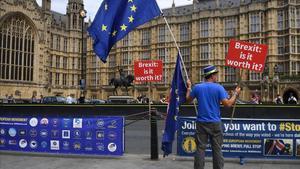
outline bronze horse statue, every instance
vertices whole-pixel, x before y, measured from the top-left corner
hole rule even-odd
[[[133,85],[130,83],[132,83],[134,79],[134,76],[132,75],[127,75],[125,78],[124,75],[121,75],[120,78],[112,78],[110,81],[109,85],[114,85],[114,90],[113,94],[115,95],[119,94],[117,92],[117,88],[120,87],[124,86],[126,90],[126,91],[128,95],[128,87]]]

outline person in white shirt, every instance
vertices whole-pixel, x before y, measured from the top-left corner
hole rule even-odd
[[[8,94],[6,94],[3,100],[3,103],[8,103]]]
[[[283,104],[283,101],[280,95],[278,93],[277,96],[274,100],[274,103],[277,104]]]
[[[288,104],[297,104],[297,98],[293,96],[293,93],[290,93],[290,97],[288,99]]]
[[[66,103],[68,104],[72,104],[73,99],[69,94],[66,99]]]

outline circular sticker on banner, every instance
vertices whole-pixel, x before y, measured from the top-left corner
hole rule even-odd
[[[65,150],[69,150],[70,143],[68,141],[64,141],[63,144],[63,149]]]
[[[81,143],[79,142],[74,142],[73,147],[75,150],[80,150],[81,148]]]
[[[29,122],[30,126],[32,127],[36,127],[38,124],[38,119],[34,117],[35,118],[31,118]]]
[[[8,132],[11,137],[15,137],[17,132],[15,128],[9,128],[9,131]]]
[[[42,118],[40,122],[41,125],[47,126],[49,124],[49,120],[46,118]]]
[[[98,119],[96,123],[97,127],[102,128],[104,127],[105,123],[103,119],[99,119],[99,121]]]
[[[33,140],[31,141],[30,142],[30,146],[32,149],[36,149],[38,145],[37,142],[38,141]]]
[[[27,141],[25,139],[21,139],[19,142],[19,144],[20,148],[24,148],[27,147]]]
[[[0,139],[0,147],[5,145],[6,141],[5,139],[1,138]]]
[[[53,127],[57,127],[58,125],[59,120],[55,118],[55,119],[52,120],[53,124]]]
[[[5,129],[1,128],[0,131],[0,135],[5,135]]]
[[[74,138],[78,138],[77,139],[81,137],[81,133],[80,130],[75,130],[73,133]]]
[[[108,138],[111,140],[115,140],[117,136],[117,133],[113,131],[110,131],[108,134]]]
[[[29,132],[30,136],[32,137],[36,137],[37,135],[37,130],[33,129],[32,128]]]
[[[183,148],[184,152],[189,153],[194,153],[196,150],[196,145],[195,138],[193,137],[185,137],[183,140],[181,146],[182,144],[182,150]]]
[[[111,152],[115,152],[117,148],[117,145],[114,143],[109,143],[108,146],[108,150]]]
[[[40,136],[44,138],[48,136],[48,131],[45,129],[44,129],[40,131]]]
[[[95,144],[97,145],[96,146],[97,150],[102,151],[106,150],[105,149],[104,144],[99,142]]]
[[[86,127],[91,127],[92,125],[92,121],[91,120],[87,120],[86,123]]]
[[[42,149],[43,148],[47,148],[47,144],[48,145],[46,141],[42,141],[41,144]]]

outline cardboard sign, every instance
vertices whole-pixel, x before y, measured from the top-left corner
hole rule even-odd
[[[226,66],[229,66],[237,68],[246,69],[259,72],[263,72],[265,64],[265,62],[267,54],[268,46],[266,45],[260,44],[256,44],[242,41],[230,40],[229,49],[228,54],[226,58]]]
[[[162,61],[160,60],[146,60],[142,61],[135,61],[134,64],[134,73],[135,81],[138,82],[154,82],[161,81],[162,79],[162,74],[163,70],[162,65]]]

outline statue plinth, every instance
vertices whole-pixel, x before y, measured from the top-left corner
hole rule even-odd
[[[109,96],[108,99],[108,103],[119,104],[128,104],[135,103],[135,100],[133,96]]]

